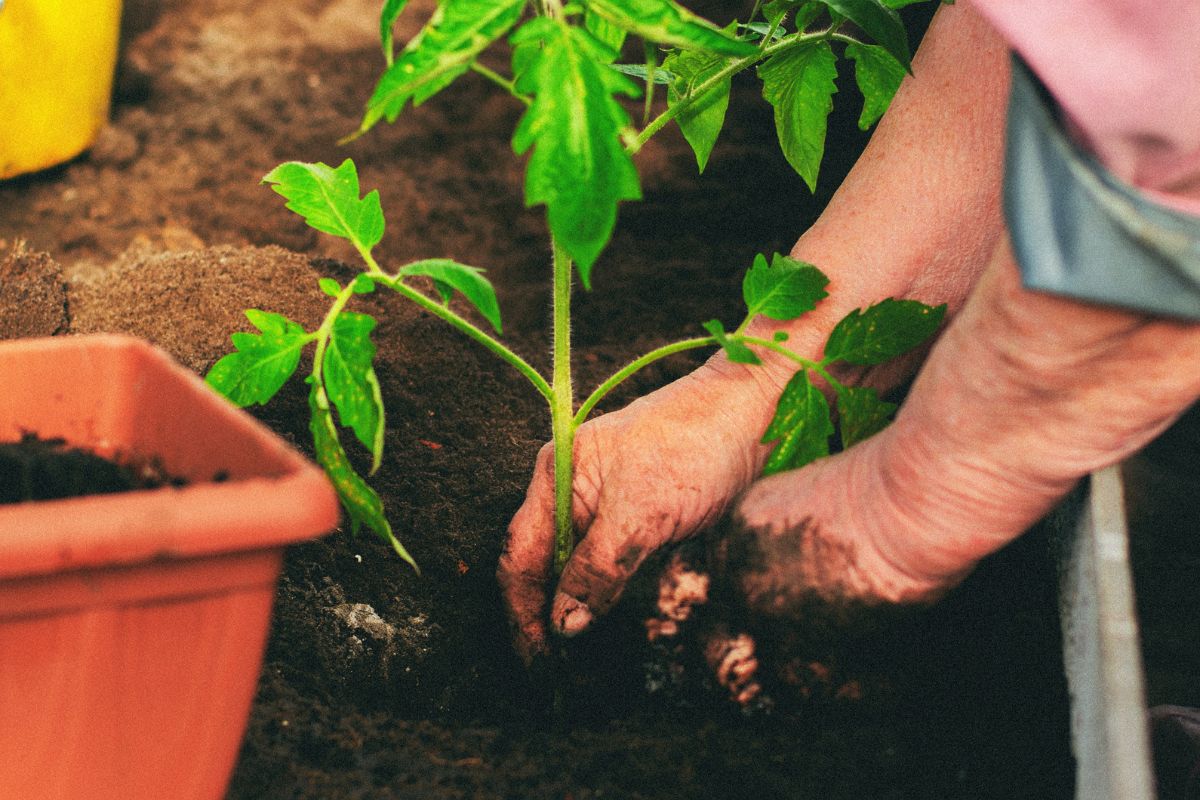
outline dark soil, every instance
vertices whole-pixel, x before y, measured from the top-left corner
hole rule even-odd
[[[389,421],[384,464],[375,480],[400,537],[424,570],[418,577],[377,540],[343,531],[288,552],[263,673],[229,800],[392,798],[1069,798],[1074,784],[1057,620],[1055,572],[1045,537],[1036,532],[988,562],[953,596],[906,627],[881,636],[863,663],[872,688],[861,700],[818,699],[786,713],[743,716],[701,685],[648,694],[638,593],[571,652],[568,688],[555,712],[545,675],[527,675],[510,648],[494,574],[506,524],[523,497],[534,455],[549,433],[546,411],[520,378],[397,297],[371,295],[358,308],[379,316],[379,371]],[[385,265],[440,255],[487,267],[500,292],[507,340],[536,366],[547,364],[547,256],[541,211],[522,207],[522,171],[507,145],[520,108],[473,75],[391,125],[340,148],[381,65],[375,37],[376,0],[127,0],[125,37],[112,121],[91,153],[57,169],[0,185],[0,337],[107,330],[132,332],[158,342],[194,370],[204,371],[229,348],[228,333],[245,327],[242,308],[267,307],[312,326],[326,308],[316,277],[351,275],[349,247],[309,230],[258,180],[281,160],[357,160],[365,187],[379,187],[390,228],[377,254]],[[863,145],[853,102],[834,113],[830,157],[814,198],[777,153],[771,117],[750,83],[738,83],[732,117],[703,179],[679,136],[662,134],[639,156],[646,199],[622,208],[620,234],[595,268],[595,292],[580,295],[576,319],[577,365],[583,391],[646,348],[699,331],[699,321],[736,316],[741,273],[756,252],[785,251],[814,218]],[[300,448],[308,448],[306,396],[298,382],[256,415]],[[606,402],[611,409],[692,369],[698,361],[683,356],[645,371]],[[413,2],[412,21],[432,4]]]
[[[28,433],[19,441],[0,444],[0,504],[61,499],[88,495],[117,493],[179,484],[152,464],[135,465],[118,463],[84,450],[68,447],[62,439],[43,439]]]

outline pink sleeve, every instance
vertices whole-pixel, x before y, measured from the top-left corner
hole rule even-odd
[[[1200,215],[1200,0],[973,0],[974,5],[1032,68],[1065,112],[1074,137],[1119,177],[1145,191],[1156,200],[1183,211]]]

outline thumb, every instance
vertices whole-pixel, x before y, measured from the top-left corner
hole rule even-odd
[[[634,521],[623,515],[619,519],[600,514],[593,521],[587,534],[578,545],[563,570],[551,608],[551,623],[562,635],[573,636],[588,628],[594,618],[609,611],[620,597],[630,578],[653,549],[650,542],[665,541],[667,537],[653,535],[657,532],[645,527],[630,528]]]

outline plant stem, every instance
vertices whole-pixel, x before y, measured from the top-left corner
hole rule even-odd
[[[573,501],[573,462],[574,438],[577,425],[574,416],[574,402],[571,368],[571,315],[572,261],[557,240],[553,240],[553,321],[551,414],[554,448],[555,517],[554,570],[556,575],[560,575],[574,547],[574,532],[572,519]]]
[[[368,267],[368,275],[374,280],[387,286],[427,311],[441,319],[481,344],[526,377],[538,392],[548,401],[552,400],[553,392],[549,383],[531,365],[500,341],[449,308],[427,297],[404,283],[401,277],[389,275],[381,269],[370,253],[359,251]]]
[[[676,353],[708,346],[713,346],[718,343],[714,337],[708,336],[674,342],[651,351],[639,357],[608,378],[591,393],[575,414],[574,422],[577,426],[584,422],[598,403],[613,389],[641,369],[658,360]]]
[[[319,328],[310,335],[317,341],[314,353],[312,376],[319,384],[322,379],[324,354],[337,319],[353,295],[353,284],[351,283],[341,290],[323,319]]]
[[[751,336],[741,336],[742,341],[748,344],[754,344],[778,353],[795,362],[804,368],[814,371],[819,375],[836,391],[840,392],[844,390],[845,386],[828,372],[825,363],[811,360],[799,355],[794,351],[773,340]]]
[[[514,81],[505,78],[501,75],[475,60],[471,64],[471,69],[504,89],[513,97],[527,106],[533,102],[530,98],[520,93],[516,90]]]
[[[756,54],[731,61],[723,68],[692,89],[687,96],[668,108],[646,126],[626,148],[627,152],[632,155],[637,153],[650,138],[710,90],[726,79],[759,61],[770,57],[788,49],[804,44],[827,39],[833,34],[832,29],[813,33],[795,33],[764,47]]]

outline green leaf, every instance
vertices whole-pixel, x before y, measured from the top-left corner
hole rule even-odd
[[[263,178],[263,182],[273,184],[272,189],[288,200],[286,207],[304,218],[309,226],[326,233],[348,239],[361,251],[368,252],[382,239],[385,223],[378,192],[374,190],[360,200],[358,176],[354,162],[347,158],[336,170],[323,163],[288,162],[277,167]]]
[[[905,75],[904,67],[881,47],[873,45],[849,44],[844,51],[848,57],[854,60],[856,83],[864,98],[863,110],[858,121],[858,127],[865,131],[877,122],[889,106]]]
[[[642,82],[645,82],[650,72],[645,64],[611,64],[611,68],[625,75],[638,79]],[[654,69],[653,78],[655,84],[670,84],[675,76],[670,72],[663,68],[659,67]]]
[[[619,53],[624,45],[626,34],[625,30],[601,16],[589,7],[585,14],[585,29],[599,41],[615,53]]]
[[[360,274],[356,276],[352,286],[352,290],[354,294],[368,294],[373,292],[376,288],[375,283],[368,274]]]
[[[928,0],[881,0],[882,4],[888,8],[896,10],[921,2],[925,2]],[[941,2],[947,2],[947,4],[953,4],[953,0],[941,0]]]
[[[546,204],[549,225],[555,238],[576,263],[585,289],[590,286],[590,269],[611,237],[616,219],[618,202],[642,197],[635,166],[621,143],[621,132],[631,126],[628,115],[612,95],[638,96],[640,87],[608,66],[611,53],[584,31],[544,17],[527,22],[511,40],[516,47],[534,39],[545,43],[517,79],[517,90],[533,96],[532,104],[522,117],[513,138],[513,150],[520,155],[533,148],[526,172],[525,192],[527,205]]]
[[[377,322],[368,315],[344,312],[336,318],[324,353],[322,374],[327,394],[337,410],[340,423],[352,429],[358,439],[372,454],[371,474],[377,471],[381,463],[385,429],[383,404],[379,383],[372,364],[377,349],[369,337]]]
[[[392,65],[394,58],[394,43],[393,28],[394,24],[401,14],[407,4],[408,0],[385,0],[380,19],[380,32],[382,47],[387,65]]]
[[[819,0],[834,12],[843,16],[854,23],[896,59],[906,71],[911,71],[911,57],[905,28],[898,14],[878,0]]]
[[[938,329],[945,315],[946,305],[932,307],[913,300],[898,300],[889,298],[864,310],[853,310],[835,326],[827,339],[822,363],[827,364],[839,361],[857,365],[873,365],[883,363],[920,345]]]
[[[695,153],[699,171],[703,172],[723,125],[730,98],[731,76],[726,77],[700,95],[694,94],[697,89],[727,66],[733,60],[726,56],[698,51],[676,51],[666,58],[662,66],[674,76],[668,87],[668,108],[674,108],[687,101],[675,118],[685,138]]]
[[[778,25],[789,11],[795,10],[794,27],[798,32],[802,32],[823,13],[825,9],[818,0],[772,0],[763,5],[764,18],[772,25]]]
[[[318,282],[320,290],[327,295],[336,298],[340,293],[342,288],[338,282],[331,278],[321,277]]]
[[[794,319],[814,309],[817,303],[829,294],[824,290],[830,281],[819,269],[810,264],[775,253],[769,267],[763,254],[758,254],[743,280],[743,297],[750,316],[761,314],[773,320],[789,320]]]
[[[430,20],[382,75],[368,103],[360,131],[365,131],[384,118],[393,123],[411,99],[414,106],[419,105],[469,70],[471,63],[489,44],[501,37],[517,22],[525,5],[525,0],[442,0]]]
[[[635,34],[645,40],[689,50],[696,50],[740,57],[750,56],[758,51],[755,45],[732,38],[708,21],[695,15],[671,0],[587,0],[588,9],[619,27]]]
[[[484,276],[484,270],[459,263],[449,259],[430,259],[409,264],[401,268],[397,274],[402,277],[411,276],[423,276],[431,278],[444,302],[448,303],[454,290],[461,292],[464,296],[494,328],[499,334],[502,330],[501,317],[497,298],[493,286]]]
[[[770,454],[764,467],[763,474],[768,475],[800,467],[829,454],[829,438],[834,430],[827,401],[824,396],[812,383],[805,368],[794,375],[785,388],[778,403],[774,417],[760,441],[764,444],[777,442]]]
[[[867,387],[840,387],[837,392],[839,423],[843,447],[848,448],[880,431],[888,425],[896,408],[895,404],[885,402],[880,400],[875,390]]]
[[[710,333],[725,352],[730,362],[756,365],[762,363],[759,358],[742,340],[730,338],[726,332],[723,325],[719,320],[714,319],[702,324],[704,329]]]
[[[354,532],[361,525],[365,525],[390,544],[395,552],[419,573],[419,569],[411,556],[395,536],[385,514],[381,498],[355,471],[339,441],[325,389],[310,378],[310,430],[314,441],[316,460],[326,472],[351,520]]]
[[[778,137],[786,159],[814,192],[825,145],[827,118],[833,107],[832,96],[836,91],[836,57],[827,42],[817,42],[790,49],[775,56],[759,67],[758,73],[763,81],[763,96],[773,107]]]
[[[279,314],[252,309],[244,313],[261,334],[243,332],[235,333],[230,337],[237,350],[223,357],[214,364],[206,376],[207,383],[239,407],[266,403],[273,397],[296,370],[303,347],[312,339],[301,326]]]

